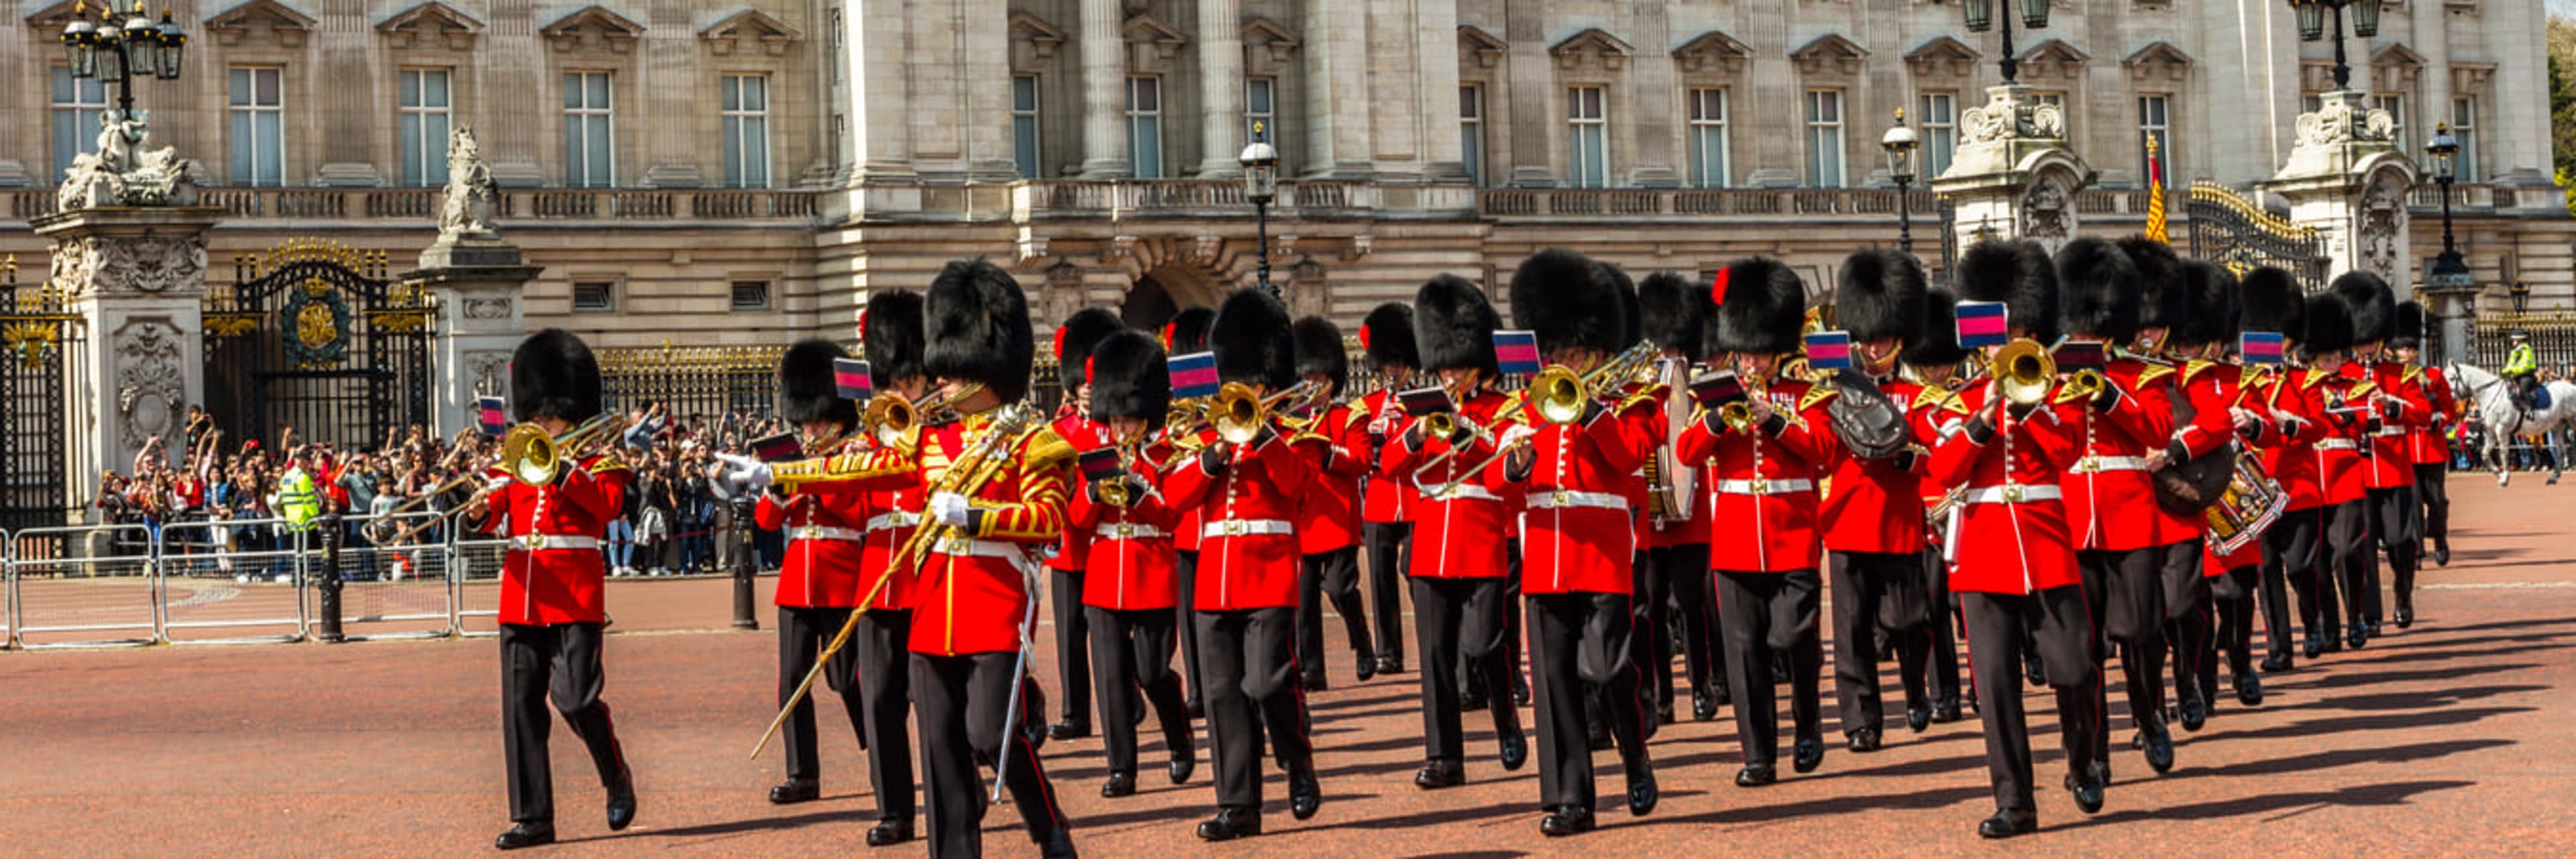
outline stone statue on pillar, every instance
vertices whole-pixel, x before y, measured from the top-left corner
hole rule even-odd
[[[2053,251],[2077,234],[2078,222],[2074,196],[2096,178],[2095,172],[2065,146],[2066,120],[2058,107],[2037,102],[2029,86],[2013,83],[1988,88],[1989,102],[1960,113],[1961,140],[1949,169],[1931,182],[1932,189],[1955,204],[1954,241],[1963,248],[1983,240],[2025,238],[2036,240]]]
[[[77,155],[57,191],[57,210],[65,212],[99,207],[194,206],[206,178],[202,164],[194,160],[178,158],[173,147],[149,151],[148,111],[127,112],[112,109],[102,112],[96,152]]]
[[[496,220],[497,187],[471,128],[460,126],[452,132],[449,150],[449,182],[442,195],[436,240],[419,255],[419,268],[400,278],[436,290],[439,316],[433,413],[441,435],[475,425],[475,398],[486,395],[506,396],[507,360],[525,331],[524,287],[542,268],[526,265],[520,248],[501,239]]]
[[[2323,94],[2319,110],[2301,114],[2296,120],[2294,148],[2282,169],[2260,187],[2289,201],[2291,221],[2316,228],[2324,246],[2327,280],[2356,269],[2377,274],[2403,295],[2414,279],[2409,264],[2407,195],[2417,179],[2414,163],[2396,149],[2394,119],[2385,111],[2370,107],[2366,92],[2341,90]]]
[[[448,158],[449,181],[444,190],[439,220],[439,241],[449,243],[459,240],[498,240],[498,234],[493,224],[497,198],[497,187],[490,170],[483,160],[478,142],[470,126],[460,126],[452,133]]]

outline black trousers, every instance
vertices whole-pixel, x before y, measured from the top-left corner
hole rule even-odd
[[[1006,724],[1019,652],[1006,651],[945,656],[917,653],[910,654],[910,678],[920,730],[920,752],[925,765],[930,856],[946,858],[981,856],[981,825],[989,804],[979,762],[999,762],[1005,753],[1011,757],[1003,778],[1034,842],[1041,843],[1067,823],[1035,749],[1025,733]]]
[[[2320,588],[2323,601],[2313,627],[2329,636],[2336,627],[2338,614],[2334,601],[2337,586],[2341,588],[2343,616],[2351,624],[2358,625],[2377,614],[2378,593],[2370,582],[2370,572],[2375,569],[2370,531],[2371,501],[2366,498],[2333,506],[2325,529],[2332,581]]]
[[[909,821],[915,816],[917,785],[908,723],[911,715],[911,682],[908,646],[911,611],[874,608],[861,615],[850,646],[857,654],[858,685],[866,714],[866,732],[870,777],[879,806],[880,821]]]
[[[2268,658],[2288,659],[2293,645],[2292,601],[2285,588],[2296,589],[2297,624],[2307,626],[2313,634],[2319,586],[2320,563],[2324,555],[2323,528],[2330,508],[2318,507],[2284,512],[2263,535],[2264,555],[2260,594],[2264,616]]]
[[[629,774],[607,705],[599,699],[604,687],[602,625],[595,622],[549,625],[501,624],[499,635],[502,669],[503,730],[506,759],[506,783],[513,822],[552,824],[554,812],[548,740],[552,722],[545,711],[548,699],[590,754],[604,787],[626,782]]]
[[[1191,745],[1191,725],[1184,706],[1181,684],[1171,667],[1175,646],[1173,613],[1162,609],[1123,611],[1088,606],[1084,609],[1093,652],[1100,658],[1094,676],[1101,713],[1101,729],[1110,773],[1135,773],[1138,750],[1135,706],[1139,697],[1151,705],[1164,732],[1167,748],[1176,754]]]
[[[2132,550],[2079,550],[2077,554],[2090,616],[2102,620],[2094,636],[2093,663],[2097,669],[2109,657],[2111,644],[2119,645],[2127,695],[2133,720],[2143,722],[2152,714],[2161,714],[2164,652],[2164,590],[2161,575],[2164,556],[2163,547]],[[2098,713],[2107,713],[2107,707],[2097,707]],[[2042,650],[2043,664],[2049,654]]]
[[[2251,629],[2261,572],[2256,565],[2236,567],[2208,581],[2215,621],[2212,649],[2224,653],[2231,676],[2243,677],[2252,675]],[[2205,662],[2202,672],[2203,686],[2215,688],[2215,661]]]
[[[2417,494],[2423,505],[2421,535],[2434,541],[2437,547],[2447,547],[2447,532],[2449,505],[2446,486],[2448,469],[2447,463],[2421,463],[2414,466]]]
[[[1670,546],[1648,550],[1661,596],[1659,604],[1648,606],[1648,616],[1662,616],[1652,630],[1645,662],[1654,666],[1654,676],[1648,681],[1655,685],[1658,703],[1669,705],[1674,701],[1674,656],[1684,658],[1685,681],[1693,691],[1711,690],[1723,671],[1716,631],[1716,612],[1710,601],[1711,576],[1707,562],[1709,545],[1701,543]]]
[[[1786,654],[1790,676],[1792,714],[1796,739],[1821,739],[1820,675],[1822,656],[1819,630],[1820,580],[1814,569],[1778,573],[1717,571],[1714,580],[1740,746],[1746,766],[1771,765],[1777,758],[1777,688],[1770,675],[1773,653]]]
[[[1262,804],[1263,730],[1291,770],[1313,767],[1302,689],[1297,682],[1297,667],[1293,651],[1294,607],[1281,607],[1197,613],[1202,655],[1201,690],[1214,747],[1217,801],[1220,807],[1259,809]]]
[[[1400,662],[1404,659],[1402,602],[1408,568],[1413,526],[1408,522],[1385,523],[1367,522],[1363,524],[1362,535],[1368,559],[1369,598],[1378,656]]]
[[[1996,806],[2000,810],[2035,812],[2030,740],[2022,690],[2024,648],[2036,648],[2049,685],[2056,693],[2063,747],[2071,774],[2107,755],[2102,732],[2100,672],[2090,657],[2093,634],[2085,598],[2078,587],[2061,587],[2026,595],[1967,592],[1959,593]]]
[[[1904,698],[1909,707],[1927,703],[1924,682],[1931,638],[1925,626],[1931,615],[1920,553],[1893,554],[1832,551],[1828,560],[1835,602],[1834,629],[1834,663],[1841,728],[1848,735],[1863,728],[1884,731],[1878,640],[1894,641]]]
[[[1051,570],[1052,604],[1057,649],[1061,721],[1079,728],[1092,726],[1092,663],[1087,630],[1087,616],[1081,601],[1084,575],[1081,571]]]
[[[841,630],[849,616],[851,608],[815,608],[779,606],[776,613],[779,638],[778,703],[784,705],[814,666],[821,649]],[[813,694],[807,696],[790,713],[780,736],[789,779],[813,782],[819,778],[818,735]],[[863,748],[868,747],[867,714],[860,685],[855,680],[859,660],[856,649],[846,646],[832,657],[822,674],[827,688],[838,694],[843,709]]]
[[[1646,758],[1644,713],[1638,689],[1645,672],[1632,660],[1631,596],[1622,594],[1572,593],[1527,596],[1528,626],[1532,636],[1533,702],[1536,718],[1541,801],[1542,807],[1593,809],[1597,797],[1584,698],[1593,686],[1606,690],[1606,719],[1631,779],[1641,774]]]
[[[1503,578],[1415,578],[1411,581],[1424,708],[1426,759],[1434,761],[1463,761],[1459,665],[1469,665],[1484,678],[1488,707],[1497,733],[1517,733],[1521,728],[1510,696],[1505,655],[1507,600]]]
[[[2197,538],[2161,547],[2159,578],[2162,584],[2165,609],[2164,634],[2171,652],[2177,702],[2204,701],[2200,680],[2208,668],[2215,622],[2211,604],[2211,590],[2205,573],[2204,540]]]
[[[1198,628],[1194,606],[1195,578],[1199,553],[1195,551],[1177,551],[1175,568],[1178,587],[1178,599],[1175,609],[1185,688],[1186,700],[1193,705],[1203,704],[1200,687],[1201,663],[1199,652]]]
[[[1367,618],[1363,609],[1358,580],[1358,546],[1349,546],[1327,552],[1307,555],[1302,558],[1299,582],[1301,593],[1296,622],[1298,663],[1304,677],[1323,678],[1326,671],[1323,642],[1323,607],[1327,601],[1341,618],[1356,659],[1374,659],[1374,654]]]
[[[1949,589],[1949,568],[1938,549],[1928,549],[1920,554],[1923,571],[1923,587],[1931,607],[1926,630],[1929,640],[1925,680],[1934,704],[1956,706],[1961,700],[1961,678],[1958,637],[1953,624],[1963,622],[1958,599]]]
[[[2368,523],[2374,540],[2385,552],[2393,583],[2396,605],[2412,609],[2411,596],[2420,558],[2423,529],[2423,508],[2414,485],[2369,490],[2370,513]],[[2377,552],[2366,546],[2363,554],[2371,571],[2365,583],[2371,597],[2368,621],[2375,624],[2382,620]]]

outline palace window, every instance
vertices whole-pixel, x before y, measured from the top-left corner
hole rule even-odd
[[[1275,116],[1274,81],[1267,78],[1253,78],[1246,81],[1245,104],[1245,140],[1247,144],[1256,139],[1269,141],[1276,147],[1278,143]]]
[[[571,311],[578,313],[613,313],[616,309],[613,283],[607,282],[575,282],[571,289]]]
[[[1039,78],[1034,75],[1015,75],[1013,79],[1013,101],[1012,105],[1013,147],[1015,167],[1018,176],[1023,179],[1038,179],[1041,167],[1041,136],[1038,89]]]
[[[563,103],[565,185],[569,187],[612,187],[615,181],[613,110],[610,74],[605,72],[569,72],[562,75]]]
[[[1805,97],[1806,143],[1809,186],[1822,188],[1839,188],[1845,186],[1842,94],[1840,90],[1819,89],[1807,91]]]
[[[1957,95],[1949,92],[1922,93],[1916,119],[1922,144],[1921,179],[1927,180],[1941,175],[1947,171],[1953,161],[1957,139]]]
[[[229,70],[229,141],[232,184],[248,186],[279,186],[283,184],[283,139],[282,68],[235,67]]]
[[[2409,127],[2404,96],[2395,94],[2377,94],[2372,97],[2372,105],[2375,109],[2386,112],[2392,120],[2396,147],[2400,153],[2412,157],[2422,142],[2411,138],[2408,132]]]
[[[765,281],[732,281],[730,287],[730,296],[729,309],[736,312],[755,311],[764,311],[770,309],[770,284]]]
[[[400,182],[408,187],[434,187],[444,185],[448,180],[446,152],[452,120],[451,73],[445,69],[401,69],[398,75],[398,121],[400,141]]]
[[[1482,187],[1485,183],[1485,149],[1481,86],[1472,84],[1459,87],[1460,108],[1459,115],[1462,161],[1472,186]]]
[[[2170,137],[2169,98],[2163,95],[2145,95],[2137,98],[2138,112],[2138,148],[2140,184],[2144,185],[2149,174],[2148,165],[2151,160],[2163,176],[2163,180],[2169,187],[2173,182],[2172,142]],[[2148,145],[2151,140],[2154,145],[2152,155]]]
[[[1724,188],[1730,185],[1727,90],[1715,88],[1694,88],[1686,91],[1691,186],[1701,188]]]
[[[1127,106],[1128,152],[1131,173],[1136,179],[1163,178],[1162,125],[1159,78],[1151,76],[1128,77]]]
[[[1595,86],[1571,87],[1567,92],[1569,143],[1568,174],[1570,185],[1580,188],[1602,188],[1608,185],[1606,106],[1604,102],[1604,88]]]
[[[53,66],[51,70],[51,105],[54,161],[54,176],[58,181],[70,168],[78,155],[96,153],[102,118],[108,107],[105,86],[98,77],[74,78],[67,66]]]
[[[764,188],[770,185],[770,155],[766,85],[766,76],[727,76],[720,77],[720,102],[726,187]]]
[[[2459,148],[2455,161],[2456,180],[2465,183],[2478,181],[2478,151],[2475,127],[2477,112],[2476,98],[2471,95],[2452,98],[2451,120],[2450,126]]]

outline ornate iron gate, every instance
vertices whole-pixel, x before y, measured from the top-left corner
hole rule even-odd
[[[302,443],[329,443],[342,450],[376,450],[396,428],[429,424],[433,311],[431,294],[417,284],[388,281],[384,252],[355,250],[327,239],[295,239],[265,254],[235,257],[233,284],[211,287],[204,308],[207,404],[217,426],[236,438],[282,443],[281,432],[292,427]]]
[[[2259,266],[2274,266],[2291,272],[2307,292],[2325,287],[2324,243],[2312,227],[2295,224],[2265,211],[2227,187],[2203,179],[2191,185],[2186,206],[2189,222],[2190,254],[2195,258],[2220,263],[2240,275]]]
[[[774,412],[777,383],[774,374],[784,346],[678,347],[667,342],[657,347],[605,347],[594,350],[602,372],[603,407],[613,410],[634,410],[659,402],[677,420],[702,419],[712,425],[728,412],[766,417]]]
[[[21,291],[14,256],[0,262],[0,417],[0,473],[0,530],[63,526],[81,515],[82,500],[93,486],[74,485],[69,464],[78,460],[70,448],[76,417],[68,411],[76,398],[71,380],[81,377],[87,326],[83,317],[71,312],[65,296],[50,285]],[[83,475],[79,481],[95,480],[96,475]]]

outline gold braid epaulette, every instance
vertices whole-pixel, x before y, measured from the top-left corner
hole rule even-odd
[[[1030,432],[1022,445],[1022,465],[1033,470],[1043,470],[1067,465],[1080,453],[1051,427],[1041,426]]]
[[[2174,368],[2169,365],[2152,362],[2148,362],[2146,367],[2139,373],[2138,382],[2142,385],[2147,384],[2174,373]]]

